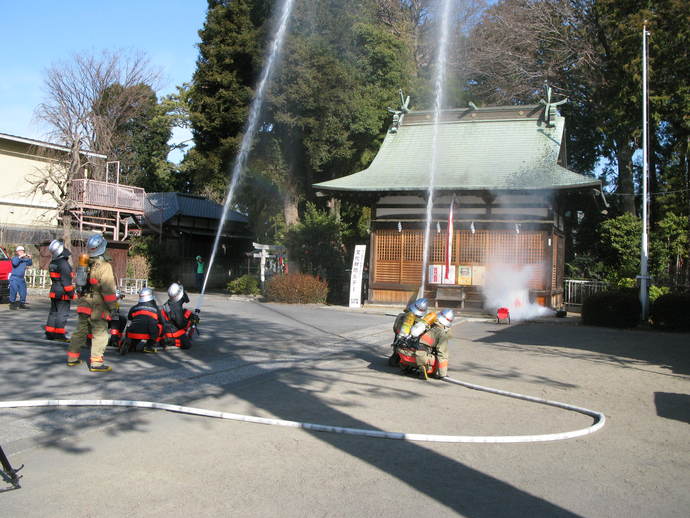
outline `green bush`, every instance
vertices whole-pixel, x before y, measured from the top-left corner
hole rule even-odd
[[[271,301],[289,303],[325,303],[328,292],[328,283],[325,281],[313,276],[304,274],[288,274],[286,275],[276,275],[266,282],[265,293],[267,300]]]
[[[307,203],[301,222],[295,225],[287,232],[285,241],[291,261],[295,261],[299,266],[299,271],[326,279],[331,291],[329,298],[330,303],[337,303],[343,292],[346,265],[345,258],[347,254],[342,241],[345,226],[336,216],[324,210],[320,210],[313,203]]]
[[[690,313],[690,294],[666,294],[658,297],[652,304],[650,314],[650,319],[654,328],[681,331],[686,331],[690,330],[690,319],[688,316]]]
[[[654,302],[658,298],[663,295],[669,294],[671,290],[666,286],[662,286],[651,285],[649,288],[649,298],[650,302]]]
[[[589,325],[622,328],[631,328],[636,326],[640,320],[641,306],[637,295],[631,290],[622,290],[618,291],[602,292],[588,297],[583,304],[581,316],[584,324]]]
[[[238,294],[255,295],[261,292],[259,279],[251,275],[247,274],[230,281],[227,285],[227,291],[231,294]]]

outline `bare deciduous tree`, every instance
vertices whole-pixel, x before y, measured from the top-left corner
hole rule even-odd
[[[112,156],[117,129],[130,118],[135,117],[150,95],[150,89],[140,87],[146,85],[155,89],[158,85],[160,73],[152,69],[147,58],[142,53],[104,52],[100,56],[81,54],[73,56],[71,61],[53,65],[46,71],[45,80],[46,100],[37,107],[36,116],[51,128],[47,136],[50,141],[65,147],[69,151],[50,151],[46,157],[48,166],[36,170],[29,180],[32,192],[51,196],[56,202],[58,212],[63,221],[66,243],[70,242],[71,210],[75,207],[71,190],[72,181],[87,167],[95,179],[104,176],[104,160],[96,154]]]
[[[501,103],[532,102],[541,95],[544,79],[561,83],[565,75],[575,79],[577,73],[584,69],[595,70],[598,58],[592,34],[585,34],[592,29],[589,19],[588,0],[505,0],[487,11],[482,22],[475,29],[469,42],[467,67],[469,74],[479,80],[476,93],[491,102]]]

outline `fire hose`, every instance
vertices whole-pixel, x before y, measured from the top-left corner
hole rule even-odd
[[[177,413],[269,425],[297,428],[313,431],[345,434],[377,438],[424,442],[463,443],[517,443],[554,441],[574,438],[594,433],[605,425],[605,415],[600,412],[564,403],[473,384],[446,377],[444,381],[472,389],[555,407],[593,417],[594,421],[590,426],[572,431],[535,435],[491,436],[441,435],[423,434],[343,427],[321,424],[252,416],[156,402],[127,400],[85,399],[62,400],[56,399],[48,399],[0,402],[0,408],[55,407],[77,407],[81,406],[100,407],[131,407],[164,410]]]

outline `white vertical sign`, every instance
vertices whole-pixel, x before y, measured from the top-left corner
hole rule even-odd
[[[356,245],[355,247],[352,266],[350,288],[349,307],[357,308],[361,307],[361,294],[362,276],[365,257],[366,245]]]

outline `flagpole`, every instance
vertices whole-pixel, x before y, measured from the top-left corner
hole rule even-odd
[[[643,193],[642,200],[642,233],[641,246],[640,277],[640,289],[641,317],[642,321],[646,322],[649,314],[648,271],[648,190],[647,186],[648,182],[648,121],[647,123],[648,115],[647,111],[648,107],[647,76],[647,39],[646,20],[643,26],[642,64],[643,90],[642,100],[643,116],[643,168],[642,189]]]
[[[453,224],[454,216],[454,212],[455,194],[453,194],[450,204],[447,228],[448,236],[447,234],[446,253],[446,264],[445,279],[449,281],[449,274],[451,266],[452,260],[452,248],[454,227]]]

